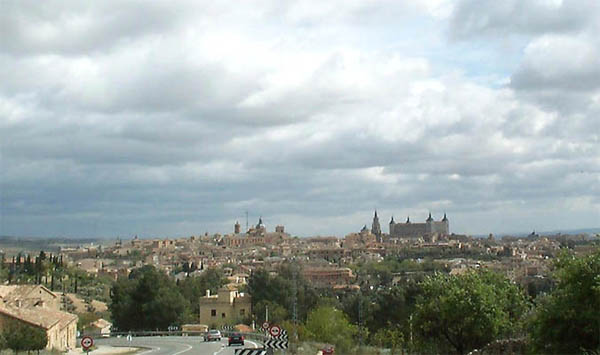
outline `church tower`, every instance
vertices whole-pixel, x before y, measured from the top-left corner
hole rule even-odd
[[[381,242],[382,240],[382,233],[378,217],[376,209],[375,211],[372,224],[372,233],[376,236],[377,240],[377,242]]]

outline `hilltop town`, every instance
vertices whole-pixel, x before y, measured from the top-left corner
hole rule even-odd
[[[453,274],[476,268],[491,269],[507,275],[510,279],[523,284],[547,277],[549,261],[564,247],[579,253],[586,253],[593,250],[593,236],[583,235],[539,235],[534,232],[525,237],[510,237],[496,238],[490,234],[486,239],[450,233],[446,214],[439,222],[433,221],[431,213],[424,223],[412,223],[409,219],[403,223],[390,222],[392,233],[382,233],[376,211],[371,228],[364,226],[361,230],[341,238],[333,236],[293,237],[280,225],[269,231],[260,218],[257,224],[242,233],[239,222],[234,225],[231,233],[194,236],[181,238],[116,240],[111,246],[85,245],[60,248],[60,254],[66,258],[67,262],[91,275],[110,277],[115,280],[144,265],[151,265],[178,279],[197,276],[209,268],[222,268],[229,277],[233,285],[242,285],[253,270],[260,268],[276,269],[278,265],[291,261],[301,264],[303,275],[315,285],[339,288],[356,286],[358,265],[381,262],[387,257],[395,256],[418,263],[428,261],[438,264]],[[394,282],[402,278],[402,274],[394,275]],[[427,226],[437,224],[437,229]]]
[[[59,246],[55,253],[16,251],[2,254],[2,276],[4,283],[0,288],[0,319],[15,319],[40,326],[57,339],[47,344],[49,348],[67,350],[75,346],[76,324],[79,332],[108,332],[117,330],[110,310],[115,282],[130,279],[133,272],[151,267],[178,285],[185,285],[190,279],[217,280],[212,284],[208,283],[197,293],[188,294],[194,305],[188,323],[218,327],[245,324],[249,332],[256,328],[256,322],[265,320],[262,314],[271,300],[265,300],[257,305],[252,299],[249,279],[263,271],[271,281],[292,264],[298,278],[322,297],[336,297],[341,301],[358,292],[385,292],[421,281],[427,276],[439,272],[450,275],[462,275],[471,270],[490,270],[500,274],[521,287],[532,299],[552,289],[552,262],[563,249],[578,255],[587,255],[597,249],[597,236],[581,235],[539,235],[534,232],[527,236],[496,238],[491,234],[484,239],[450,232],[450,220],[446,214],[437,220],[430,214],[421,222],[390,220],[388,232],[383,231],[376,211],[369,225],[342,238],[333,236],[297,237],[288,233],[282,224],[269,228],[260,220],[243,231],[240,224],[236,222],[230,233],[197,235],[181,238],[146,239],[135,237],[128,240],[119,239],[102,243],[78,243]],[[51,319],[63,319],[60,324]]]

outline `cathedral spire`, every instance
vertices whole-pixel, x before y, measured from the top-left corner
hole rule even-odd
[[[376,209],[375,211],[372,224],[372,233],[379,237],[382,235],[380,224],[378,217]]]
[[[429,215],[426,221],[428,222],[432,222],[433,220],[432,215],[431,217],[431,212],[429,212]]]

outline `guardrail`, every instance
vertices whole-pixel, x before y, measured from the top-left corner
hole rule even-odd
[[[94,333],[89,333],[81,334],[80,338],[83,336],[90,336],[94,338],[111,337],[123,337],[130,336],[134,337],[149,336],[192,336],[205,337],[208,332],[198,331],[147,331],[144,330],[140,331],[112,332],[110,334]],[[263,342],[270,338],[260,333],[248,333],[225,330],[221,331],[221,333],[224,338],[234,333],[238,333],[242,335],[247,339],[257,340]]]

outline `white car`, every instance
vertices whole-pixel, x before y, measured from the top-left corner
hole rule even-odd
[[[222,337],[222,336],[219,330],[211,329],[213,330],[209,330],[205,337],[205,341],[221,341]]]

